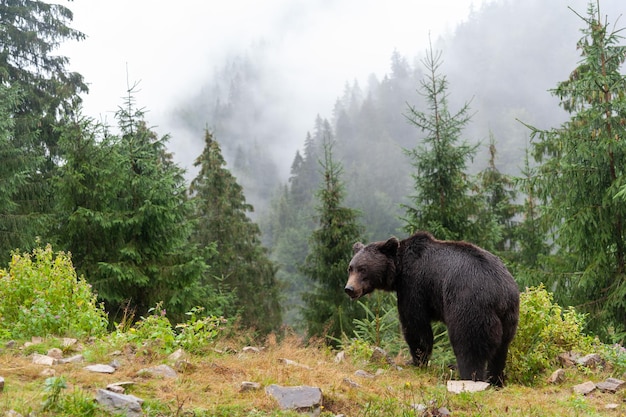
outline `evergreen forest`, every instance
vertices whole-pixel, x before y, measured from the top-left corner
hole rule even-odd
[[[82,112],[81,97],[88,93],[88,80],[68,69],[69,59],[54,52],[63,42],[83,40],[87,35],[72,28],[71,3],[67,6],[36,0],[0,1],[0,261],[5,266],[13,255],[48,245],[71,254],[73,265],[96,292],[113,324],[133,315],[138,318],[161,305],[172,320],[181,322],[194,307],[234,321],[259,336],[287,329],[334,343],[357,332],[372,312],[393,310],[393,294],[376,294],[361,302],[352,302],[343,291],[353,244],[428,230],[440,239],[470,241],[502,257],[521,288],[545,285],[560,306],[572,306],[586,315],[587,331],[608,343],[626,342],[626,76],[624,72],[626,45],[617,15],[605,13],[618,9],[619,0],[591,1],[582,9],[563,7],[552,15],[540,12],[543,0],[487,2],[445,38],[431,39],[429,49],[412,58],[390,50],[390,70],[385,76],[346,82],[329,115],[311,114],[311,129],[288,139],[275,108],[263,47],[218,64],[213,79],[171,112],[176,124],[194,135],[199,150],[191,167],[183,168],[176,160],[169,135],[158,135],[147,115],[151,104],[136,102],[137,84],[128,85],[111,124],[95,120]],[[285,139],[300,144],[293,155],[276,157]],[[556,41],[554,48],[543,47],[542,40],[548,31]]]

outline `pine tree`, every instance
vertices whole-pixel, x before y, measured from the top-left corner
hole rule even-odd
[[[196,215],[198,223],[193,236],[194,242],[200,246],[205,246],[217,243],[218,255],[212,260],[210,273],[211,277],[205,277],[205,285],[216,285],[215,276],[235,292],[235,306],[239,309],[243,325],[251,327],[264,334],[276,329],[281,323],[281,309],[278,298],[278,287],[275,276],[277,267],[269,260],[266,249],[261,245],[260,228],[247,216],[254,208],[246,202],[243,190],[229,170],[225,168],[226,163],[222,156],[219,144],[208,130],[205,133],[205,146],[202,154],[196,159],[194,166],[199,168],[198,174],[191,182],[190,191],[196,204]]]
[[[289,180],[290,188],[291,200],[299,208],[303,208],[311,204],[313,197],[313,193],[320,181],[320,176],[317,167],[321,152],[321,141],[319,137],[314,137],[307,131],[302,157],[298,152],[294,158],[291,169],[291,175]]]
[[[412,174],[415,194],[411,198],[412,205],[406,205],[405,230],[410,233],[420,230],[427,230],[439,238],[452,240],[465,239],[475,242],[480,235],[474,230],[471,218],[477,214],[479,209],[477,198],[469,194],[475,188],[466,172],[467,164],[472,160],[476,152],[477,146],[472,146],[460,139],[462,130],[470,120],[469,103],[465,103],[455,114],[451,113],[448,107],[447,95],[448,83],[445,76],[440,75],[441,52],[435,53],[431,48],[422,62],[428,73],[427,78],[421,82],[422,93],[428,104],[428,113],[418,111],[415,107],[409,106],[408,120],[426,134],[421,144],[412,149],[405,149],[405,153],[410,159],[416,171]]]
[[[122,307],[128,306],[140,316],[161,301],[172,319],[180,320],[189,309],[197,305],[204,305],[200,279],[206,268],[204,260],[190,243],[192,204],[187,198],[183,170],[175,165],[165,149],[168,136],[160,138],[146,126],[142,110],[136,109],[130,88],[126,105],[119,109],[116,116],[121,134],[117,136],[102,131],[91,120],[79,117],[64,126],[61,144],[66,159],[60,170],[56,187],[59,202],[58,239],[64,248],[72,252],[77,270],[90,282],[113,316],[119,313]]]
[[[623,185],[626,166],[626,117],[626,77],[619,72],[626,58],[626,47],[618,44],[621,38],[617,31],[610,31],[608,22],[602,23],[599,7],[590,2],[587,18],[580,16],[587,26],[582,30],[583,36],[577,44],[582,58],[567,80],[559,83],[552,93],[560,99],[561,105],[570,115],[570,119],[557,128],[549,130],[532,129],[534,159],[539,163],[535,182],[538,197],[543,204],[542,211],[543,220],[552,228],[557,256],[550,266],[554,276],[555,292],[561,303],[578,305],[591,314],[591,327],[604,336],[618,329],[622,341],[626,334],[626,205],[616,195]]]
[[[0,2],[0,83],[20,95],[11,110],[12,133],[6,140],[5,154],[1,156],[0,164],[10,169],[19,163],[20,181],[12,183],[12,205],[10,213],[5,213],[5,227],[11,228],[10,234],[13,241],[0,247],[0,259],[6,258],[7,251],[16,247],[27,250],[33,247],[37,236],[46,237],[48,220],[52,209],[54,197],[50,181],[53,172],[56,168],[59,156],[57,145],[59,134],[57,126],[64,116],[71,113],[81,100],[79,94],[88,91],[81,74],[66,71],[68,59],[53,52],[65,40],[84,40],[84,34],[69,27],[72,17],[71,10],[61,5],[35,0],[12,0]]]
[[[518,189],[524,197],[524,203],[519,209],[521,219],[515,228],[515,238],[517,245],[511,255],[515,264],[513,274],[522,288],[536,286],[550,281],[542,262],[550,252],[550,246],[547,242],[546,222],[542,222],[540,214],[541,208],[538,201],[535,182],[537,169],[530,166],[529,152],[527,148],[524,159],[524,166],[521,171],[522,175],[518,182]]]
[[[316,209],[319,221],[318,227],[311,236],[309,253],[301,269],[304,274],[314,283],[314,290],[305,298],[306,304],[303,313],[307,326],[309,336],[326,336],[333,340],[353,333],[353,319],[362,315],[357,303],[353,303],[345,294],[343,290],[347,276],[346,270],[352,255],[352,245],[362,238],[362,228],[357,221],[358,213],[353,209],[342,206],[345,197],[344,186],[341,179],[342,166],[334,160],[330,138],[326,138],[324,145],[324,158],[322,164],[324,181],[317,193],[318,205]]]
[[[496,148],[495,139],[491,135],[488,149],[490,156],[487,167],[477,175],[478,193],[482,201],[481,210],[476,220],[478,228],[483,231],[481,238],[475,242],[486,249],[498,252],[503,255],[506,251],[508,255],[515,250],[517,245],[516,232],[517,223],[514,219],[520,208],[514,203],[516,196],[513,179],[499,170],[496,166]]]
[[[15,146],[15,111],[20,106],[21,98],[16,87],[10,87],[0,84],[0,241],[0,260],[9,262],[11,253],[15,249],[30,250],[33,244],[37,233],[42,231],[44,218],[40,216],[34,216],[24,209],[26,195],[25,192],[30,180],[38,165],[39,160],[24,148]]]

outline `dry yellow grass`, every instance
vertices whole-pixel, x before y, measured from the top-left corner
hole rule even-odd
[[[296,337],[289,337],[279,342],[271,336],[260,353],[243,353],[236,341],[219,342],[207,355],[186,357],[193,366],[174,379],[139,376],[140,369],[167,362],[167,356],[146,351],[134,352],[130,349],[115,358],[105,349],[91,354],[87,345],[84,352],[89,362],[51,366],[57,376],[63,376],[69,384],[66,393],[79,389],[90,395],[112,382],[134,381],[129,392],[147,401],[144,405],[147,415],[161,416],[174,415],[238,416],[289,415],[277,411],[277,404],[263,390],[240,392],[241,381],[259,382],[263,387],[273,384],[288,386],[302,385],[317,386],[324,392],[324,415],[342,414],[349,416],[401,415],[406,416],[437,415],[434,410],[444,406],[455,416],[624,416],[626,411],[626,393],[609,394],[597,392],[585,397],[574,395],[571,386],[586,380],[599,381],[610,375],[608,371],[586,374],[570,369],[565,382],[557,386],[542,384],[532,388],[511,384],[500,390],[490,389],[481,393],[456,395],[447,392],[444,381],[451,375],[432,368],[424,370],[404,366],[400,369],[384,365],[374,365],[363,359],[349,357],[339,364],[334,361],[335,353],[322,344],[305,345]],[[37,415],[49,415],[39,412],[46,376],[41,374],[47,367],[33,364],[30,351],[16,348],[0,351],[0,376],[5,379],[5,390],[0,395],[0,413],[13,409],[25,415],[30,410],[38,411]],[[122,365],[114,374],[99,374],[88,372],[83,367],[92,362],[106,363],[114,358]],[[379,367],[384,370],[373,379],[354,375],[359,368],[374,374]],[[424,404],[428,409],[418,412],[412,408],[412,404]],[[612,411],[604,407],[612,403],[619,405]],[[346,378],[356,382],[358,387],[347,383]],[[294,361],[297,365],[285,363],[284,359]]]

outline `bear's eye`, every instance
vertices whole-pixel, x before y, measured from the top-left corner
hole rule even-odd
[[[348,270],[348,272],[352,272],[353,270],[353,266],[351,265],[349,265]]]

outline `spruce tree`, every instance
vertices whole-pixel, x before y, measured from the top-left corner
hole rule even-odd
[[[520,208],[514,203],[517,194],[514,185],[513,178],[500,171],[496,165],[496,148],[495,139],[491,135],[488,149],[490,155],[487,167],[480,172],[477,177],[478,193],[481,200],[480,211],[477,217],[476,226],[483,232],[479,240],[474,242],[487,249],[498,252],[502,255],[511,255],[517,246],[516,228],[517,224],[515,217]]]
[[[205,285],[214,286],[221,282],[235,292],[235,306],[240,313],[243,325],[258,330],[262,335],[274,330],[281,324],[281,309],[278,298],[279,292],[275,276],[277,267],[269,260],[266,249],[261,245],[260,229],[247,215],[254,210],[246,201],[242,188],[227,168],[219,144],[206,129],[204,150],[193,165],[199,168],[198,175],[191,181],[190,190],[196,209],[197,226],[193,235],[193,241],[200,246],[216,244],[218,255],[211,260],[211,269],[204,281]]]
[[[301,270],[313,283],[314,287],[311,293],[305,297],[305,307],[303,313],[309,336],[325,336],[335,341],[344,335],[352,335],[354,319],[362,316],[362,310],[346,296],[343,290],[347,277],[347,267],[352,256],[352,245],[362,238],[362,228],[359,224],[357,211],[342,205],[345,198],[344,186],[341,179],[342,171],[341,165],[333,159],[332,146],[328,137],[324,144],[324,159],[321,161],[324,179],[317,193],[318,205],[316,209],[318,220],[318,227],[311,235],[309,252]]]
[[[542,219],[553,232],[552,238],[555,244],[553,262],[547,266],[553,274],[553,287],[560,303],[580,306],[582,310],[591,313],[590,324],[599,334],[624,340],[626,333],[626,207],[623,200],[615,197],[623,183],[626,167],[626,94],[626,77],[620,71],[626,58],[626,46],[620,45],[619,31],[611,31],[608,22],[603,22],[598,7],[590,2],[587,17],[579,16],[584,20],[583,36],[577,44],[582,59],[567,80],[559,83],[552,93],[560,99],[561,106],[571,115],[560,127],[547,130],[532,128],[533,154],[538,165],[535,181],[537,196],[543,204]]]
[[[34,215],[28,210],[24,210],[30,193],[26,193],[27,187],[38,165],[40,160],[25,148],[15,146],[15,112],[21,101],[21,96],[17,91],[17,87],[10,87],[0,84],[0,260],[9,262],[11,251],[16,249],[29,250],[33,244],[35,236],[42,231],[43,219],[40,215]]]
[[[466,172],[467,166],[475,155],[477,147],[461,140],[461,132],[471,118],[469,103],[465,103],[456,113],[451,113],[448,104],[448,83],[446,77],[440,74],[441,61],[441,52],[434,53],[431,46],[422,62],[427,72],[427,78],[421,82],[421,94],[425,97],[428,107],[428,112],[420,112],[413,106],[409,106],[408,121],[425,134],[421,144],[412,149],[405,149],[405,153],[410,159],[415,171],[412,175],[414,182],[414,193],[410,198],[412,203],[405,205],[405,230],[410,233],[420,230],[426,230],[434,234],[437,238],[454,240],[463,239],[476,241],[480,235],[473,226],[472,217],[478,213],[479,205],[476,197],[471,195],[474,185]]]
[[[182,169],[175,165],[165,148],[168,137],[159,138],[146,124],[143,111],[135,107],[131,89],[125,106],[120,107],[116,115],[121,135],[113,135],[98,128],[91,120],[79,117],[66,123],[62,133],[61,145],[65,158],[56,182],[56,193],[58,197],[58,239],[64,248],[72,252],[77,270],[91,283],[114,318],[124,306],[129,306],[139,317],[161,301],[173,320],[181,320],[189,309],[197,305],[204,305],[200,279],[206,268],[204,260],[190,243],[192,204],[188,199]]]
[[[522,176],[518,181],[518,189],[524,197],[524,203],[519,207],[520,221],[515,227],[514,235],[517,245],[510,254],[513,261],[513,274],[522,288],[536,286],[551,281],[542,262],[550,252],[550,246],[547,238],[546,224],[541,217],[541,206],[538,200],[535,182],[537,171],[536,166],[531,168],[529,150],[527,148],[524,159],[524,166],[521,171]]]
[[[5,138],[3,155],[0,155],[0,164],[7,169],[20,173],[20,180],[11,182],[11,212],[4,212],[4,225],[0,225],[11,238],[12,242],[0,243],[0,259],[7,259],[8,251],[17,248],[27,250],[33,247],[37,236],[46,238],[48,222],[54,199],[50,179],[59,159],[58,141],[59,133],[57,126],[65,115],[71,114],[81,100],[79,94],[88,91],[81,75],[67,71],[68,58],[54,52],[64,40],[84,40],[84,34],[69,27],[73,15],[67,7],[36,0],[12,0],[0,2],[0,83],[19,95],[19,100],[10,100],[11,135]]]

